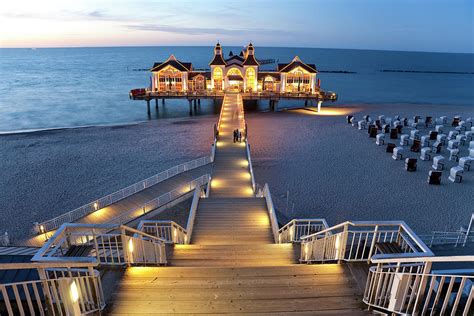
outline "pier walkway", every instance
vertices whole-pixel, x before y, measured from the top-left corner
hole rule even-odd
[[[194,180],[203,176],[211,173],[211,165],[208,164],[203,166],[180,173],[156,184],[135,193],[118,201],[82,217],[72,222],[74,223],[93,224],[122,223],[126,223],[138,217],[143,214],[142,207],[148,202],[172,191],[177,192],[176,197],[193,191],[189,189],[189,183]],[[42,234],[38,235],[19,242],[18,244],[31,247],[41,247],[49,236],[53,235],[55,230]]]
[[[242,100],[240,94],[225,94],[218,130],[219,132],[209,197],[199,202],[190,244],[174,246],[168,263],[171,267],[134,267],[128,268],[115,293],[109,310],[113,315],[180,314],[269,314],[273,315],[300,314],[318,314],[351,315],[364,314],[361,303],[359,289],[345,265],[336,264],[318,265],[297,265],[296,248],[292,243],[276,245],[264,197],[256,197],[252,183],[246,142],[233,142],[233,130],[244,127],[243,112],[240,107]]]

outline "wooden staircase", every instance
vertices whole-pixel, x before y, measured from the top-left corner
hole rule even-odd
[[[121,315],[196,314],[207,315],[211,314],[308,315],[326,314],[341,315],[352,315],[365,314],[357,285],[345,266],[336,264],[314,265],[297,264],[298,252],[292,244],[275,244],[264,198],[256,198],[253,192],[244,143],[233,143],[232,131],[240,125],[234,114],[238,96],[225,96],[223,110],[224,119],[216,152],[209,198],[200,200],[197,211],[190,245],[175,245],[169,258],[169,267],[138,267],[128,268],[117,290],[110,310],[112,314]]]

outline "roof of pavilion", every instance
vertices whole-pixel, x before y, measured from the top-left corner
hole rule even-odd
[[[168,66],[170,66],[178,70],[179,71],[191,71],[192,69],[192,63],[188,62],[182,62],[178,60],[172,55],[164,62],[158,62],[154,64],[151,70],[152,72],[156,72],[161,70]]]
[[[243,63],[243,65],[252,66],[258,66],[260,65],[256,59],[255,58],[253,54],[248,54],[246,58]]]
[[[236,55],[234,55],[224,61],[226,61],[226,63],[236,60],[235,61],[241,62],[240,63],[244,62],[244,58],[242,56]]]
[[[213,59],[209,64],[210,65],[226,65],[226,63],[221,54],[216,54]]]
[[[317,73],[316,65],[312,64],[308,64],[304,63],[300,60],[298,56],[296,56],[291,62],[286,64],[280,63],[278,64],[278,68],[277,68],[279,72],[288,72],[298,67],[300,67],[311,73]]]

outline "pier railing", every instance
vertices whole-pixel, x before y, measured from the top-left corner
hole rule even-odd
[[[375,254],[380,252],[376,249],[383,244],[390,244],[392,248],[396,248],[401,254],[408,253],[413,253],[422,254],[426,256],[432,256],[433,254],[426,244],[417,236],[405,222],[401,221],[380,221],[376,222],[368,221],[362,221],[350,222],[348,221],[332,227],[310,235],[301,237],[302,243],[300,261],[305,262],[352,261],[367,261]]]
[[[467,227],[462,227],[457,231],[434,231],[430,234],[424,235],[418,235],[429,247],[438,246],[450,245],[455,247],[460,246],[465,246],[467,243],[474,242],[474,235],[472,230],[474,229],[474,212],[471,216],[469,223]]]
[[[199,187],[195,189],[192,203],[190,209],[186,229],[173,221],[161,220],[141,220],[137,229],[146,233],[163,239],[166,243],[179,244],[189,244],[191,239],[193,230],[195,217],[199,201],[204,194],[203,190]]]
[[[279,227],[278,220],[277,218],[275,209],[271,195],[268,184],[266,183],[262,189],[257,192],[257,197],[261,197],[265,198],[266,203],[271,225],[272,231],[274,237],[274,241],[275,243],[279,243]]]
[[[293,219],[285,225],[279,229],[279,243],[283,243],[300,242],[302,237],[327,229],[328,227],[327,223],[325,219]]]
[[[8,315],[12,316],[17,315],[80,315],[98,313],[106,306],[99,272],[93,269],[98,263],[57,262],[52,264],[46,263],[14,263],[0,264],[0,273],[12,273],[19,270],[20,275],[27,270],[37,270],[38,274],[36,279],[19,282],[0,284],[0,294],[4,311]]]
[[[165,241],[162,239],[124,225],[104,224],[74,224],[68,223],[62,225],[48,241],[43,246],[32,259],[32,261],[44,263],[49,263],[60,262],[65,260],[77,262],[89,262],[94,259],[101,265],[116,265],[120,266],[129,265],[157,265],[166,264]]]
[[[205,156],[198,159],[175,166],[146,179],[138,182],[120,190],[61,215],[49,220],[36,224],[35,227],[36,232],[42,234],[56,229],[63,224],[72,222],[121,200],[146,189],[179,174],[208,164],[212,161],[213,157],[209,156]]]
[[[378,265],[370,268],[365,290],[363,301],[372,308],[382,309],[386,312],[407,315],[474,315],[474,310],[474,276],[465,274],[464,270],[435,271],[431,271],[432,264],[436,262],[474,262],[474,256],[428,257],[389,258],[377,255],[372,258],[372,262]]]
[[[127,211],[123,212],[118,216],[112,219],[108,220],[108,223],[119,224],[125,224],[139,217],[147,214],[152,211],[165,206],[169,203],[191,192],[196,189],[200,192],[202,186],[203,186],[209,182],[210,178],[209,173],[202,176],[189,182],[184,184],[173,190],[165,193],[154,199],[149,201],[141,206],[137,208],[135,207]]]
[[[246,142],[246,152],[248,163],[249,171],[251,176],[252,186],[253,192],[256,193],[256,185],[254,173],[252,163],[250,152],[250,146],[248,142]]]

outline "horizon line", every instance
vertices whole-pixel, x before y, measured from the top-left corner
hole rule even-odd
[[[34,47],[30,47],[26,46],[22,47],[0,47],[0,49],[28,49],[32,50],[39,49],[70,49],[93,48],[134,48],[169,47],[214,47],[214,45],[139,45],[97,46],[89,46],[56,46]],[[474,54],[474,51],[470,52],[461,52],[455,51],[451,52],[441,51],[408,50],[386,49],[357,48],[346,48],[324,47],[300,46],[261,46],[255,45],[253,46],[264,48],[286,48],[309,49],[324,49],[347,50],[374,51],[404,52],[415,53],[429,53],[452,54]],[[224,47],[246,47],[243,45],[224,45],[220,44]]]

